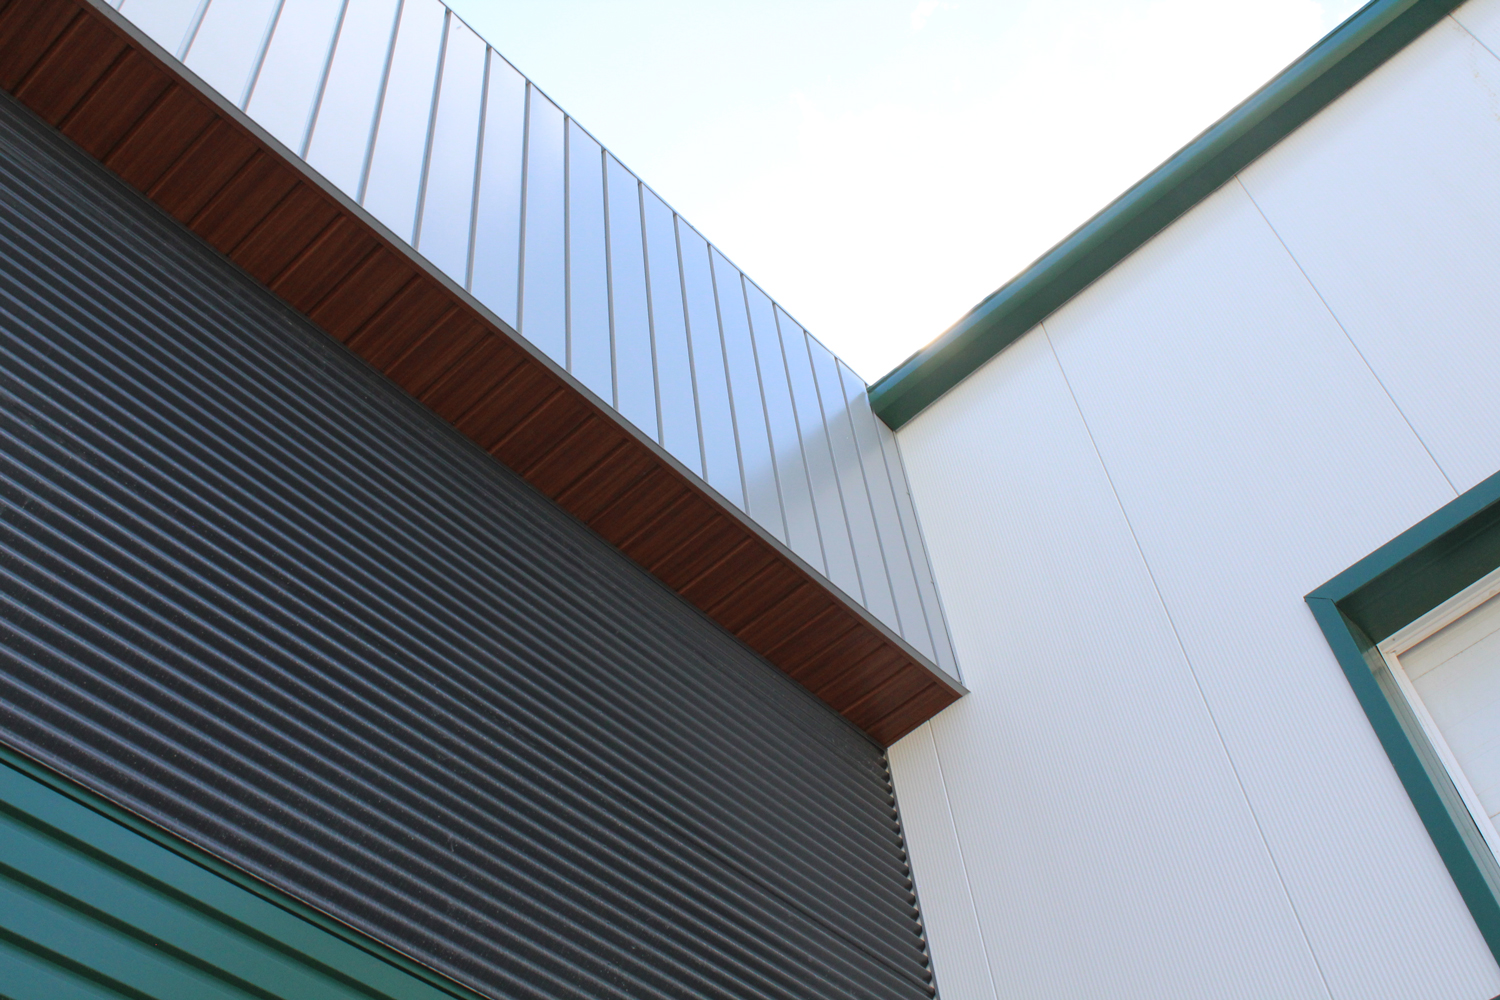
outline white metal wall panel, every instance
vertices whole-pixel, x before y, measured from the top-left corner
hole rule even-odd
[[[1338,1000],[1490,998],[1500,991],[1500,974],[1306,607],[1301,596],[1455,496],[1454,492],[1238,182],[1229,184],[1046,321],[1048,331],[1231,755],[1333,994]]]
[[[1167,997],[1322,998],[1328,994],[1223,747],[1044,333],[1032,331],[902,430],[901,443],[970,694],[931,722],[932,748],[917,734],[897,745],[891,756],[939,981],[946,1000],[983,997],[971,969],[951,977],[953,940],[972,941],[976,931],[953,927],[967,876],[999,998]],[[935,779],[939,754],[956,833],[944,834],[938,794],[922,785]]]
[[[1457,489],[1464,491],[1500,468],[1500,408],[1495,405],[1500,376],[1500,210],[1500,61],[1450,18],[1443,21],[1245,171],[1242,181]],[[1461,7],[1457,17],[1500,37],[1500,3],[1484,0]]]
[[[1500,130],[1494,125],[1500,66],[1458,23],[1482,40],[1500,32],[1500,2],[1481,0],[1462,9],[1249,169],[1244,180],[1275,229],[1237,183],[1226,188],[1047,321],[1047,327],[1220,730],[1332,995],[1339,997],[1490,997],[1500,988],[1500,976],[1300,601],[1300,595],[1500,466],[1496,292]],[[1030,916],[1028,906],[1003,902],[979,874],[1004,854],[1029,856],[1034,847],[990,818],[966,821],[963,802],[984,794],[1016,803],[1011,783],[1035,768],[1036,753],[1017,747],[1001,766],[992,724],[961,726],[986,700],[992,661],[1029,661],[1004,626],[1035,615],[993,570],[1000,564],[1054,572],[1067,556],[1025,517],[1009,529],[1037,551],[997,553],[971,542],[975,511],[955,509],[955,496],[968,494],[1010,514],[1028,483],[1018,459],[1053,422],[1017,382],[986,382],[992,371],[1018,371],[1026,359],[1013,347],[910,425],[900,436],[973,695],[932,724],[960,841],[972,827],[990,837],[963,842],[991,960],[1008,947],[992,929],[991,906]],[[1080,948],[1063,944],[1058,964],[1103,962],[1095,937]],[[1081,693],[1077,711],[1113,711],[1122,704],[1114,692]],[[1060,620],[1049,651],[1064,660],[1076,625]],[[933,823],[911,827],[915,865],[935,851],[923,843]],[[928,865],[922,891],[932,895],[944,866]],[[1015,477],[1001,485],[958,481],[984,475]],[[908,824],[916,820],[910,781],[903,788]],[[1057,478],[1056,468],[1037,468],[1036,482]],[[895,760],[920,755],[903,745]]]
[[[1495,0],[1472,0],[1454,11],[1452,17],[1492,53],[1500,55],[1500,3]]]
[[[914,878],[920,890],[920,905],[936,978],[941,982],[943,1000],[999,1000],[946,795],[941,768],[929,724],[924,724],[887,751],[895,785],[902,790],[899,802]]]

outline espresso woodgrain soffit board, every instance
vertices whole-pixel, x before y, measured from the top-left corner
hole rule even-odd
[[[0,0],[0,86],[358,355],[882,744],[893,742],[958,698],[963,689],[721,498],[478,303],[182,68],[109,8],[84,0]]]

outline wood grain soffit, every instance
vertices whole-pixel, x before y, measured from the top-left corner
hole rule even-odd
[[[963,689],[709,488],[471,297],[147,39],[113,10],[93,0],[0,0],[0,86],[288,303],[809,690],[882,745],[892,743],[962,695]]]

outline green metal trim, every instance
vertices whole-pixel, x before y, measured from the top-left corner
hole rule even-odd
[[[485,1000],[475,993],[161,829],[9,748],[0,747],[0,968],[1,994],[45,997],[253,997],[312,996],[357,1000]]]
[[[1432,607],[1443,602],[1500,565],[1500,472],[1475,486],[1308,595],[1339,603],[1378,643]]]
[[[949,330],[869,387],[871,407],[893,430],[899,427],[1231,178],[1262,153],[1313,116],[1459,5],[1462,0],[1371,0],[1277,76],[1018,275],[980,303]]]
[[[1377,643],[1500,566],[1500,476],[1492,476],[1307,595],[1305,599],[1489,948],[1500,962],[1500,869],[1447,773],[1375,649]]]

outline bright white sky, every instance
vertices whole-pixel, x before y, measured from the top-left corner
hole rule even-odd
[[[1360,6],[1362,0],[701,0],[448,0],[454,9],[868,381],[882,376],[1237,103]]]

